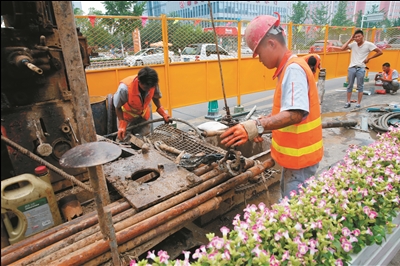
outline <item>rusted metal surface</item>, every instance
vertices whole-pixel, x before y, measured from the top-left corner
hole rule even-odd
[[[150,149],[147,154],[137,153],[129,157],[121,159],[115,162],[103,165],[104,172],[107,179],[118,191],[134,208],[140,211],[150,206],[158,203],[170,197],[186,190],[191,186],[191,182],[184,178],[192,173],[183,168],[178,168],[177,165],[158,153],[155,149]],[[143,180],[143,176],[147,175],[153,172],[158,178],[149,182],[137,182],[136,179]]]
[[[82,215],[83,211],[81,205],[76,196],[77,195],[71,194],[59,200],[59,204],[61,212],[63,216],[67,221],[71,221],[73,219]]]
[[[152,234],[149,232],[154,232],[152,236],[163,233],[167,230],[200,216],[210,211],[219,206],[219,200],[214,197],[221,195],[225,192],[245,182],[252,176],[257,175],[274,166],[274,160],[268,160],[250,168],[240,175],[233,177],[223,183],[208,190],[171,208],[156,215],[150,217],[138,223],[132,225],[127,228],[117,232],[117,240],[120,245],[136,237],[140,236],[140,244],[147,239],[142,236],[144,234]],[[54,261],[58,265],[80,265],[85,262],[95,258],[101,254],[108,251],[108,246],[106,241],[100,240],[58,260]],[[204,206],[203,210],[199,211],[200,206]],[[218,204],[215,207],[214,203]]]
[[[60,160],[60,164],[64,167],[68,168],[72,168],[91,167],[104,164],[114,160],[120,156],[122,151],[118,146],[111,143],[105,142],[90,142],[75,147],[69,150],[62,156]]]

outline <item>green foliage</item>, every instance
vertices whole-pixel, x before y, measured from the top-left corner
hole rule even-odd
[[[359,28],[361,27],[362,19],[363,13],[362,15],[362,10],[359,10],[356,15],[357,19],[356,20],[356,24],[355,26]]]
[[[294,24],[303,24],[309,15],[309,12],[307,3],[303,3],[302,1],[298,1],[297,3],[293,4],[292,9],[293,7],[293,15],[291,16],[289,16],[289,20]]]
[[[171,35],[171,40],[175,47],[177,47],[181,49],[185,48],[188,44],[199,43],[214,43],[214,37],[213,32],[203,32],[202,28],[199,26],[195,26],[187,24],[183,25],[182,25],[174,31]]]
[[[88,15],[103,15],[103,12],[100,10],[98,10],[92,7],[90,7],[88,11]]]
[[[79,8],[74,8],[74,15],[83,15],[84,14],[83,10],[82,10]]]
[[[137,1],[106,1],[102,2],[105,7],[106,11],[106,15],[133,16],[141,16],[145,10],[146,1],[143,2],[138,4]]]
[[[400,17],[398,18],[393,20],[392,22],[392,26],[395,27],[399,27],[400,25]]]
[[[331,25],[334,26],[351,26],[353,25],[352,21],[347,18],[346,15],[347,5],[347,1],[340,1],[338,5],[338,7],[337,11],[334,16],[331,22]]]
[[[329,20],[330,20],[328,13],[328,9],[326,5],[322,4],[321,4],[312,12],[311,16],[313,23],[313,24],[320,25],[324,25],[329,24]]]

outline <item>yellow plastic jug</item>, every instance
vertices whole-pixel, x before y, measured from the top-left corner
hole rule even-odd
[[[56,199],[51,185],[39,178],[31,174],[24,174],[1,181],[1,215],[9,237],[9,242],[13,244],[30,236],[62,223],[62,222]]]

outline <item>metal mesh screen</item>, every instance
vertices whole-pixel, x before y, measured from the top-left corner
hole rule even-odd
[[[216,146],[214,146],[198,138],[176,128],[165,124],[162,124],[155,128],[152,133],[146,136],[153,144],[158,141],[161,141],[167,145],[174,148],[187,153],[194,155],[204,153],[204,155],[214,154],[218,154],[225,155],[226,151]],[[170,160],[175,160],[178,155],[167,151],[162,151]]]

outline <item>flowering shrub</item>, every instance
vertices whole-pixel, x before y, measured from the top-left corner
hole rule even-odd
[[[232,231],[225,227],[221,228],[222,238],[212,233],[207,235],[210,242],[196,250],[193,254],[184,250],[185,260],[171,261],[166,251],[149,252],[147,258],[152,260],[131,261],[131,265],[318,265],[347,265],[351,260],[350,254],[360,252],[366,245],[381,244],[387,233],[391,232],[396,225],[391,222],[400,210],[400,128],[390,128],[389,132],[379,136],[379,140],[368,146],[350,148],[341,163],[322,173],[318,178],[312,177],[307,180],[305,186],[301,186],[298,195],[294,191],[290,200],[286,198],[280,203],[273,205],[269,210],[262,202],[258,206],[248,205],[244,210],[243,220],[238,214],[234,219]],[[189,264],[190,254],[195,261]]]

